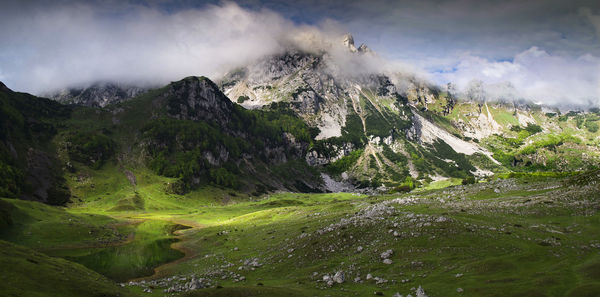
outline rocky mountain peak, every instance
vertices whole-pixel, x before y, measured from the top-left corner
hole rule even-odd
[[[344,46],[348,48],[351,52],[356,53],[354,52],[363,53],[373,53],[373,52],[370,48],[369,49],[365,43],[361,44],[357,49],[355,45],[353,36],[350,34],[345,34],[342,39]]]
[[[353,37],[351,34],[348,34],[344,35],[342,40],[343,40],[344,45],[352,52],[356,52],[357,50],[357,48],[355,46]]]
[[[369,48],[363,43],[364,44],[361,44],[357,50],[358,52],[365,53],[372,53],[372,50]]]
[[[207,120],[216,122],[220,124],[226,124],[229,120],[229,116],[233,109],[233,103],[219,90],[218,86],[206,77],[199,77],[191,76],[170,84],[164,96],[167,100],[167,108],[169,115],[178,119],[197,120]]]
[[[99,82],[85,87],[64,89],[47,95],[48,97],[61,103],[81,105],[93,107],[104,107],[110,104],[122,102],[134,97],[146,91],[146,89],[136,86],[107,82]]]

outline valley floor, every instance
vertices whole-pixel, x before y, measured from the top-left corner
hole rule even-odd
[[[198,206],[181,197],[155,208],[146,207],[142,210],[106,211],[85,202],[69,208],[55,208],[32,202],[3,199],[0,204],[5,225],[0,233],[0,239],[8,241],[6,249],[28,249],[68,260],[78,271],[85,268],[72,262],[79,263],[117,282],[104,296],[130,295],[135,296],[395,296],[422,296],[419,287],[429,296],[600,296],[600,193],[598,173],[565,178],[543,177],[495,180],[491,182],[404,194],[368,196],[348,193],[314,194],[278,193],[251,200],[221,201]],[[40,268],[38,285],[32,285],[22,270],[4,265],[15,255],[0,255],[2,278],[12,278],[12,284],[0,283],[2,296],[43,296],[34,292],[55,287],[43,280],[45,270]],[[153,200],[151,191],[140,190],[140,196],[147,201]],[[54,296],[78,296],[67,290]],[[37,256],[53,262],[60,259]],[[102,280],[103,287],[111,281]]]

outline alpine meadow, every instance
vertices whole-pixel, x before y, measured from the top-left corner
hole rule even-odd
[[[78,1],[0,0],[0,237],[0,296],[178,297],[377,296],[412,297],[479,296],[600,297],[600,4],[592,0],[558,1],[431,1],[308,1]]]

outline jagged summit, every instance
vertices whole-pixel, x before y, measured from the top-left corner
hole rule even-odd
[[[190,76],[176,82],[170,83],[167,90],[163,95],[167,101],[167,108],[170,115],[178,119],[199,120],[209,120],[224,124],[229,121],[229,115],[232,111],[233,107],[233,103],[226,97],[212,81],[205,77],[200,77]]]
[[[141,87],[132,85],[107,82],[98,82],[88,86],[63,89],[53,93],[47,94],[48,97],[59,102],[67,104],[73,104],[94,107],[104,107],[111,104],[125,101],[138,95],[146,91],[148,89]]]
[[[352,35],[348,33],[343,36],[342,41],[345,47],[346,47],[352,52],[366,53],[370,53],[373,51],[369,48],[363,42],[357,49],[354,42],[354,39]]]
[[[356,52],[357,50],[357,48],[355,46],[353,36],[350,34],[345,34],[343,37],[343,42],[346,47],[352,52]]]
[[[373,51],[369,48],[363,43],[364,44],[361,44],[357,50],[358,52],[367,53],[371,52]]]

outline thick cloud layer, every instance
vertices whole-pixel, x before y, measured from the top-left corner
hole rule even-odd
[[[208,6],[203,9],[186,10],[172,14],[141,6],[132,6],[125,17],[87,5],[73,5],[58,7],[44,11],[31,11],[31,18],[10,18],[10,22],[4,20],[2,34],[3,45],[0,49],[0,75],[12,88],[37,93],[63,87],[105,80],[117,81],[127,83],[162,83],[192,75],[215,76],[232,67],[281,50],[286,44],[302,34],[294,35],[296,31],[311,32],[315,29],[297,26],[271,11],[255,11],[244,9],[235,4],[228,3],[218,6]]]
[[[498,100],[525,99],[552,105],[563,105],[584,106],[593,105],[598,106],[600,102],[600,58],[589,54],[573,58],[562,56],[553,56],[535,46],[516,55],[512,61],[492,61],[479,57],[468,55],[462,57],[456,68],[449,72],[444,72],[433,74],[434,79],[439,82],[453,81],[464,94],[468,92],[475,82],[482,82],[486,95],[481,99]]]
[[[310,0],[289,2],[248,0],[239,5],[230,2],[198,5],[185,1],[170,2],[141,0],[129,3],[122,1],[76,2],[72,0],[60,0],[50,5],[44,1],[30,0],[7,3],[0,12],[0,79],[13,89],[40,94],[64,87],[79,86],[100,81],[113,81],[132,84],[162,84],[191,75],[205,75],[215,79],[231,68],[283,50],[290,45],[312,50],[327,47],[339,65],[339,71],[345,73],[381,71],[415,73],[441,85],[453,81],[464,94],[477,82],[482,86],[488,99],[527,99],[550,104],[599,105],[600,98],[600,11],[594,1],[578,0],[571,4],[559,0],[509,1],[496,2],[491,0],[423,1],[416,2],[391,0],[322,2]],[[341,35],[352,31],[358,41],[364,41],[380,55],[357,58],[331,45],[339,44]]]

